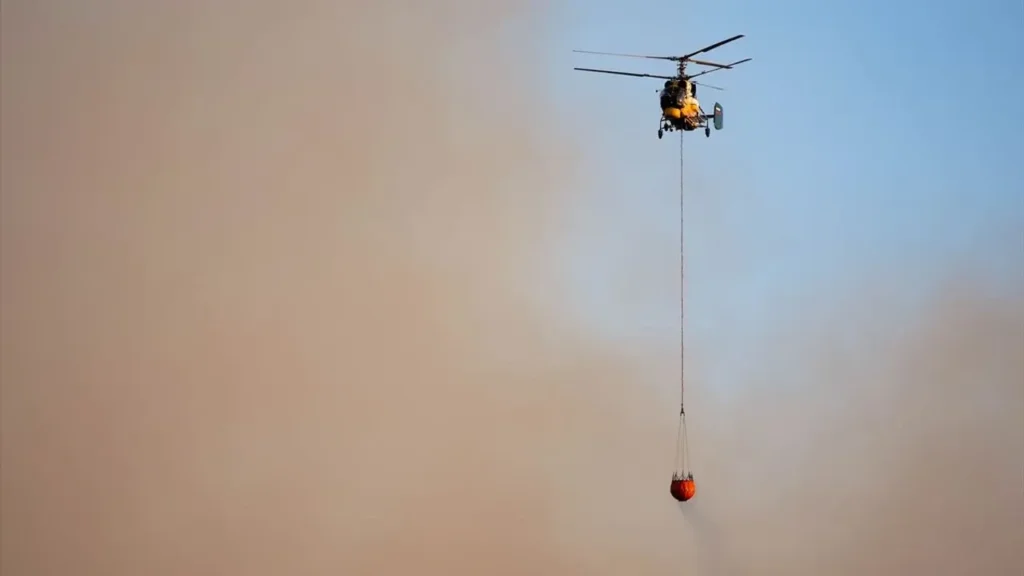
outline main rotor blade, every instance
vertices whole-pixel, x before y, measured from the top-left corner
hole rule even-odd
[[[745,37],[745,35],[740,34],[708,46],[699,50],[683,56],[660,56],[602,52],[582,50],[572,50],[576,53],[622,57],[664,60],[679,62],[680,61],[688,61],[705,65],[716,66],[728,68],[731,65],[721,65],[713,63],[703,62],[691,60],[692,57],[702,53],[708,52],[726,44]]]
[[[693,82],[693,83],[705,88],[708,88],[721,91],[723,91],[726,89],[719,87],[702,83],[698,82]]]
[[[689,74],[689,78],[694,78],[723,69],[731,69],[735,66],[752,60],[752,58],[747,58],[725,65],[721,65],[720,67],[702,71],[696,74],[690,75]]]
[[[578,53],[622,57],[638,58],[649,59],[670,60],[674,61],[679,59],[677,57],[667,56],[660,56],[640,55],[632,54],[614,53],[600,52],[581,50],[573,50],[573,52]]]
[[[719,68],[729,69],[730,65],[725,64],[721,64],[703,60],[691,59],[687,61],[694,64]]]
[[[617,75],[645,78],[654,78],[670,80],[675,78],[671,76],[653,75],[652,74],[636,73],[599,69],[578,68],[574,68],[574,70]]]
[[[740,34],[711,45],[689,54],[682,57],[681,59],[686,60],[692,57],[702,53],[708,52],[721,46],[739,39],[745,37],[745,35]]]

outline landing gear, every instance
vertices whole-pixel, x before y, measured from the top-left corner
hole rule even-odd
[[[710,128],[710,127],[705,127],[705,134],[709,139],[711,131]]]
[[[658,138],[661,139],[662,139],[664,135],[664,131],[663,129],[659,129],[658,132]]]

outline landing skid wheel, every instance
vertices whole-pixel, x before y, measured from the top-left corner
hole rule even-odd
[[[710,128],[711,127],[706,127],[705,130],[705,134],[709,139],[711,131]]]
[[[658,138],[661,139],[662,139],[664,135],[664,131],[663,129],[659,129],[658,132]]]

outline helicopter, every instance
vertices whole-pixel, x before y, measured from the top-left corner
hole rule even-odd
[[[731,69],[735,66],[753,60],[749,58],[726,64],[693,59],[694,56],[704,53],[745,37],[740,34],[713,44],[684,56],[654,56],[573,50],[577,53],[675,61],[677,65],[677,72],[675,76],[667,76],[610,70],[575,67],[573,70],[635,77],[665,79],[664,88],[655,91],[660,93],[660,105],[662,113],[659,123],[658,138],[662,138],[666,132],[677,131],[692,131],[703,128],[707,138],[711,136],[711,125],[717,130],[723,129],[723,108],[719,103],[715,103],[711,114],[705,113],[696,97],[696,86],[719,90],[724,90],[718,87],[697,82],[692,79],[723,69]],[[690,75],[685,71],[688,63],[711,67],[712,68]]]

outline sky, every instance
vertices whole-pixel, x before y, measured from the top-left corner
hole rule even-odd
[[[665,2],[572,2],[558,12],[558,29],[545,47],[552,55],[546,74],[564,113],[578,123],[596,123],[603,136],[590,142],[595,183],[579,213],[580,226],[588,232],[578,244],[600,243],[602,257],[587,257],[588,247],[577,248],[577,270],[583,313],[609,332],[630,338],[676,330],[678,318],[668,291],[652,293],[646,302],[621,302],[609,277],[628,273],[608,262],[625,262],[637,251],[655,251],[665,267],[678,240],[678,147],[676,137],[656,140],[658,80],[626,78],[571,71],[577,66],[671,74],[673,63],[576,54],[573,49],[660,55],[680,55],[736,34],[747,36],[703,56],[721,62],[754,58],[735,69],[706,75],[706,81],[727,91],[698,91],[706,110],[716,100],[725,106],[725,129],[706,140],[699,132],[686,140],[687,340],[692,346],[728,339],[738,355],[757,354],[758,342],[784,322],[792,307],[825,300],[853,281],[900,270],[903,280],[887,288],[900,293],[909,306],[921,299],[953,262],[967,258],[1019,291],[1024,273],[1024,116],[1024,6],[1013,0],[960,1],[770,2],[729,0],[705,4]],[[731,386],[725,375],[714,385]]]

